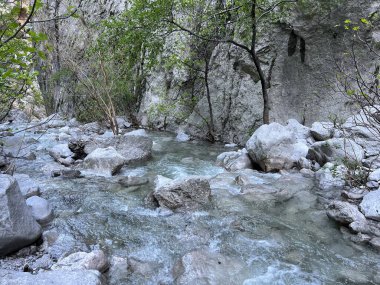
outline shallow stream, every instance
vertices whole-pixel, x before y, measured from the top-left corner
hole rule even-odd
[[[153,159],[145,164],[123,168],[121,175],[143,176],[150,178],[150,183],[144,186],[124,188],[117,183],[117,178],[92,176],[73,180],[49,177],[46,164],[53,164],[52,160],[44,149],[57,143],[50,135],[41,137],[35,161],[19,161],[18,173],[27,173],[40,184],[43,197],[50,201],[55,211],[56,217],[50,227],[57,231],[74,237],[79,242],[78,249],[83,249],[82,243],[90,249],[100,247],[112,255],[132,259],[141,264],[146,264],[146,270],[131,272],[121,281],[125,284],[173,284],[173,269],[182,256],[195,250],[221,254],[229,261],[228,267],[244,268],[231,278],[229,270],[214,270],[215,280],[225,280],[225,284],[242,284],[246,285],[263,284],[273,285],[278,284],[376,284],[374,277],[380,270],[380,256],[367,246],[359,246],[345,240],[336,224],[328,220],[324,210],[323,198],[310,181],[295,175],[285,178],[278,174],[263,174],[252,172],[229,173],[214,165],[217,155],[228,150],[222,146],[196,142],[176,142],[172,135],[163,133],[149,133],[154,142]],[[209,208],[203,211],[180,213],[148,208],[143,200],[153,188],[156,175],[161,175],[171,178],[185,177],[189,175],[207,175],[215,178],[211,180],[212,202]],[[237,181],[239,175],[245,175],[253,184],[280,187],[292,194],[282,200],[261,198],[265,196],[241,193],[241,187]],[[196,284],[210,284],[200,282]]]

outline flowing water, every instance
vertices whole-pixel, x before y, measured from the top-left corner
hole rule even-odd
[[[226,150],[223,146],[191,142],[175,142],[173,135],[162,133],[150,133],[154,143],[153,159],[145,164],[125,167],[120,175],[128,175],[149,177],[150,183],[140,187],[125,188],[118,184],[116,179],[96,176],[73,180],[49,177],[45,172],[52,160],[44,149],[57,143],[50,135],[41,136],[37,160],[32,162],[20,161],[18,172],[28,174],[39,182],[43,191],[42,196],[50,201],[55,210],[56,217],[50,227],[61,233],[67,233],[90,248],[100,247],[112,255],[129,258],[150,266],[151,270],[144,274],[130,272],[124,279],[124,284],[173,284],[173,268],[183,255],[195,250],[219,253],[235,264],[244,265],[233,282],[229,281],[224,284],[242,284],[246,285],[265,284],[376,284],[375,276],[380,270],[380,257],[369,247],[356,245],[344,239],[336,224],[328,220],[324,210],[321,197],[309,181],[302,179],[298,181],[279,180],[282,175],[245,172],[247,177],[258,185],[270,185],[277,182],[277,186],[293,193],[291,197],[281,201],[261,201],[261,195],[243,195],[236,179],[238,174],[228,173],[214,164],[217,155]],[[144,199],[153,188],[155,175],[161,175],[171,178],[185,177],[189,175],[206,175],[217,178],[211,179],[212,193],[212,203],[206,210],[184,213],[173,213],[167,210],[151,209],[145,205]],[[215,274],[228,274],[216,270]]]

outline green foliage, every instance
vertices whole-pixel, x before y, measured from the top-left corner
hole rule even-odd
[[[8,110],[15,100],[19,99],[24,97],[27,89],[38,95],[38,91],[33,88],[33,82],[36,80],[37,72],[33,70],[32,61],[37,57],[44,58],[44,53],[35,48],[35,44],[46,39],[45,35],[33,31],[27,28],[22,29],[18,34],[17,32],[20,28],[20,24],[18,21],[20,15],[27,13],[26,8],[15,5],[11,6],[10,2],[0,2],[0,29],[1,33],[0,40],[0,118]],[[41,6],[38,0],[37,8]]]

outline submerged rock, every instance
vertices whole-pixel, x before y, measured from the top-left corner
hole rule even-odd
[[[135,130],[125,133],[124,136],[142,136],[146,137],[148,136],[147,132],[143,129],[137,129],[139,130]]]
[[[86,157],[84,161],[84,168],[94,170],[101,174],[109,175],[110,176],[116,174],[122,167],[126,163],[126,159],[112,147],[105,148],[97,148]]]
[[[16,181],[13,177],[6,175],[0,175],[0,256],[4,256],[12,252],[29,245],[37,240],[41,234],[41,228],[32,215],[31,211],[26,204],[22,194]]]
[[[97,271],[93,270],[63,270],[49,271],[41,272],[35,275],[29,273],[3,270],[0,270],[0,285],[35,285],[33,284],[44,285],[103,285],[101,274]]]
[[[149,183],[149,179],[145,177],[129,176],[125,177],[123,177],[119,179],[118,178],[118,183],[125,187],[139,186],[142,185]]]
[[[179,132],[176,137],[176,141],[181,142],[191,141],[190,140],[190,136],[187,134],[183,132]]]
[[[231,284],[229,285],[238,284],[243,284],[245,278],[247,278],[245,270],[246,266],[245,263],[237,259],[228,257],[218,253],[198,250],[189,253],[183,256],[179,262],[175,266],[174,270],[175,284],[181,285],[200,284]]]
[[[154,198],[158,201],[159,206],[162,207],[168,208],[172,210],[190,210],[202,207],[206,205],[210,202],[210,198],[211,192],[210,185],[207,179],[202,177],[193,177],[180,180],[175,180],[169,183],[156,188],[153,193]]]

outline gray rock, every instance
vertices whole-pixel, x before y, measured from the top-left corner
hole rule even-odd
[[[341,165],[333,165],[329,163],[330,164],[327,164],[322,168],[318,170],[315,174],[316,179],[318,187],[323,190],[328,190],[336,188],[339,188],[337,189],[343,188],[346,184],[346,179],[347,169],[345,166]]]
[[[105,254],[102,250],[96,250],[89,253],[83,252],[77,252],[70,255],[61,259],[55,264],[52,266],[52,270],[62,269],[65,270],[78,270],[82,269],[89,270],[96,270],[102,273],[106,271],[109,267],[108,259]]]
[[[252,160],[259,165],[263,170],[268,172],[277,170],[294,168],[301,157],[306,157],[309,148],[303,143],[297,142],[295,134],[290,131],[285,127],[277,123],[270,123],[272,124],[260,126],[246,144],[246,148]]]
[[[116,117],[116,119],[119,129],[124,129],[129,128],[133,125],[132,124],[122,117]]]
[[[310,128],[307,127],[299,123],[297,120],[293,119],[290,119],[287,121],[286,128],[294,134],[298,142],[299,141],[306,143],[307,141],[310,137]]]
[[[68,121],[68,125],[70,128],[74,128],[79,127],[80,123],[78,122],[76,118],[73,118]]]
[[[17,181],[21,192],[26,199],[33,196],[38,196],[40,193],[40,188],[38,184],[33,180],[31,179],[29,175],[23,174],[14,174],[13,176]]]
[[[378,190],[369,192],[368,194],[364,196],[363,200],[360,204],[360,209],[361,211],[367,218],[375,220],[380,221],[380,189]]]
[[[37,240],[41,234],[41,228],[40,226],[33,217],[30,210],[26,204],[22,194],[16,181],[13,177],[6,175],[0,175],[0,256],[4,256],[12,252],[29,245]]]
[[[379,251],[380,251],[380,237],[374,237],[376,238],[372,238],[369,242],[371,246],[372,246]]]
[[[354,200],[360,200],[361,202],[362,198],[369,192],[365,189],[355,188],[350,188],[347,192],[346,190],[342,191],[341,195],[343,198],[351,200],[356,202],[358,202]]]
[[[23,111],[19,109],[12,109],[14,110],[10,110],[8,115],[5,119],[5,121],[11,122],[15,124],[26,123],[30,122],[30,119],[28,115]]]
[[[369,188],[373,188],[371,189],[377,188],[379,187],[379,183],[376,181],[370,181],[366,183],[366,186]]]
[[[123,177],[119,179],[118,178],[118,183],[125,187],[138,186],[140,186],[149,183],[149,179],[145,177],[129,176],[125,177]]]
[[[124,136],[143,136],[147,137],[148,136],[147,132],[143,129],[137,129],[139,130],[135,130],[125,133]]]
[[[91,122],[93,123],[88,123],[84,125],[80,126],[82,133],[87,134],[99,134],[103,132],[104,134],[104,130],[103,129],[98,122]]]
[[[153,142],[151,138],[143,136],[137,136],[132,135],[128,136],[117,136],[110,138],[97,139],[87,142],[84,149],[85,153],[89,154],[89,153],[97,148],[105,148],[111,146],[115,148],[125,159],[125,163],[130,163],[144,161],[150,158],[152,154],[152,150]]]
[[[26,200],[26,204],[30,207],[33,216],[36,220],[36,221],[42,225],[43,225],[50,222],[54,217],[52,208],[48,202],[48,201],[42,198],[37,196],[32,196],[34,197],[31,197]]]
[[[85,158],[84,163],[84,167],[87,169],[95,170],[97,173],[110,176],[116,174],[122,167],[126,163],[126,159],[112,147],[108,147],[106,148],[98,148],[93,151]]]
[[[175,180],[168,184],[162,186],[155,189],[153,193],[154,197],[158,202],[159,206],[162,207],[168,208],[172,210],[191,210],[203,207],[210,202],[211,191],[209,183],[206,178],[198,177],[192,177],[181,180]]]
[[[380,181],[380,169],[377,169],[372,172],[370,174],[368,178],[368,181],[376,181],[376,182]]]
[[[252,169],[253,167],[251,160],[246,150],[244,148],[242,151],[230,152],[226,152],[222,153],[217,157],[216,164],[225,168],[226,170],[233,171],[244,169],[249,168],[247,169]]]
[[[330,122],[316,122],[312,124],[312,129],[311,127],[310,132],[313,137],[316,141],[324,141],[329,139],[333,137],[334,130],[333,128],[333,124]]]
[[[298,161],[298,165],[299,169],[312,169],[312,162],[304,157],[301,157]]]
[[[300,171],[300,172],[304,177],[313,178],[315,177],[315,172],[310,169],[302,168]]]
[[[156,263],[152,262],[146,262],[139,260],[135,258],[129,258],[128,261],[129,270],[134,274],[136,274],[144,277],[145,278],[150,278],[157,272],[158,266]]]
[[[65,166],[69,166],[73,164],[75,162],[73,158],[72,158],[74,155],[74,153],[72,153],[67,144],[59,144],[50,149],[49,150],[49,154],[58,162]]]
[[[2,138],[3,148],[3,154],[6,156],[16,158],[21,158],[30,160],[34,160],[35,156],[34,152],[36,148],[36,144],[39,142],[34,139],[27,139],[23,136],[21,135],[17,135],[19,136],[15,136]]]
[[[163,176],[161,175],[157,175],[154,182],[155,186],[155,189],[157,189],[164,186],[169,184],[173,182],[174,180]]]
[[[328,205],[327,210],[327,216],[332,219],[344,225],[347,225],[357,221],[361,222],[366,221],[365,217],[364,216],[359,210],[357,206],[349,203],[347,202],[337,201],[333,201]]]
[[[176,137],[176,141],[181,142],[191,141],[190,140],[190,136],[187,134],[183,132],[179,132]]]
[[[366,151],[367,156],[376,156],[380,154],[380,150],[379,131],[380,129],[379,122],[375,119],[377,115],[375,114],[379,111],[379,106],[374,107],[366,107],[357,114],[347,119],[347,120],[343,126],[345,130],[350,136],[354,137],[356,142],[363,147]]]
[[[364,166],[371,169],[376,169],[380,168],[380,156],[376,156],[378,155],[374,156],[370,156],[365,159],[362,161],[363,165]]]
[[[57,169],[59,170],[54,170],[51,172],[51,176],[54,177],[59,177],[71,179],[80,178],[84,177],[83,176],[81,172],[82,171],[70,169]]]
[[[174,270],[175,284],[179,285],[202,284],[242,284],[247,277],[246,266],[244,262],[238,259],[228,257],[218,253],[197,250],[186,254],[181,259],[175,266]]]
[[[64,143],[65,144],[60,144],[56,145],[50,149],[48,151],[50,155],[54,158],[58,157],[63,158],[67,158],[73,156],[73,152],[69,149],[68,144]]]
[[[41,272],[35,275],[29,273],[23,272],[10,271],[0,270],[0,276],[2,277],[0,280],[0,285],[35,285],[33,284],[44,285],[100,285],[104,284],[101,275],[98,271],[90,270],[62,270]]]
[[[359,163],[364,159],[364,149],[354,141],[350,139],[338,138],[334,138],[326,141],[314,143],[310,148],[307,157],[309,159],[317,161],[322,166],[327,162],[332,162],[334,161],[341,162],[344,160],[348,160]]]
[[[109,284],[114,285],[127,284],[130,277],[128,275],[128,260],[125,258],[116,256],[112,256],[110,262],[110,266],[108,274]]]
[[[71,235],[67,233],[63,233],[61,234],[54,230],[50,230],[43,233],[43,248],[52,258],[57,260],[70,254],[80,251],[88,251],[87,246],[79,241]]]

